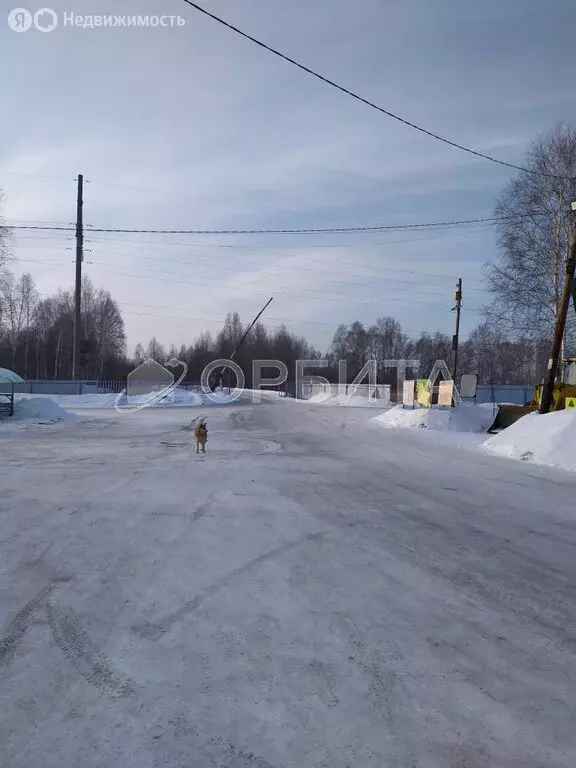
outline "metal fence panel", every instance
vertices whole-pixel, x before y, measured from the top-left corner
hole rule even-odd
[[[479,384],[477,390],[476,403],[488,403],[492,402],[501,403],[509,403],[517,405],[522,405],[531,401],[534,395],[535,387],[530,385],[496,385]]]

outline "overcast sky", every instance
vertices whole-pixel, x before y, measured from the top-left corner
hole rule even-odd
[[[11,32],[4,18],[0,27],[4,72],[1,82],[0,185],[4,192],[4,213],[9,223],[70,223],[75,219],[75,175],[85,174],[85,222],[96,227],[174,229],[250,229],[391,225],[487,217],[512,171],[443,145],[349,98],[241,38],[178,0],[46,0],[61,18],[53,32]],[[575,0],[361,0],[206,0],[204,6],[257,37],[386,108],[451,139],[510,162],[521,164],[529,142],[557,120],[576,120],[574,48]],[[494,233],[484,225],[439,231],[295,236],[150,236],[87,234],[85,273],[117,299],[124,314],[130,353],[137,342],[188,343],[202,330],[218,332],[227,311],[238,311],[246,323],[271,295],[267,326],[286,324],[324,351],[337,325],[358,319],[369,325],[380,316],[394,315],[412,336],[423,330],[453,332],[452,292],[458,276],[464,279],[463,335],[478,323],[483,302],[482,264],[496,255]],[[73,285],[73,242],[56,233],[20,231],[14,243],[15,271],[30,271],[43,295]],[[80,29],[63,26],[63,13],[124,15],[173,14],[187,20],[183,27]]]

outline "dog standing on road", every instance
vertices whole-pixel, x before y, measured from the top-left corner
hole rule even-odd
[[[206,453],[205,447],[207,440],[207,427],[205,422],[201,421],[194,429],[194,435],[196,442],[196,451],[197,455],[200,451],[200,447],[202,449],[202,453]]]

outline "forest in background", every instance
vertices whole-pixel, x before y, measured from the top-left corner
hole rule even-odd
[[[452,337],[441,333],[423,333],[417,338],[410,338],[394,318],[389,316],[377,319],[373,325],[366,326],[359,321],[337,327],[329,350],[317,350],[303,338],[283,326],[272,332],[259,322],[254,325],[235,358],[245,374],[247,386],[251,385],[252,360],[280,360],[287,365],[291,379],[294,375],[296,361],[327,358],[331,368],[319,368],[316,373],[337,381],[339,360],[347,360],[348,381],[352,381],[368,360],[377,360],[379,383],[396,383],[396,372],[383,366],[386,360],[420,359],[420,375],[427,375],[436,360],[445,360],[450,367],[453,362]],[[31,275],[26,274],[17,279],[5,268],[0,277],[0,366],[14,370],[26,379],[70,379],[72,375],[72,354],[74,309],[73,292],[60,290],[54,295],[40,300]],[[147,357],[163,362],[174,356],[188,364],[188,380],[198,381],[205,366],[216,359],[229,357],[248,328],[236,312],[228,314],[218,334],[202,333],[188,345],[163,347],[154,337],[147,345],[137,344],[133,354],[128,355],[123,318],[118,304],[107,290],[97,289],[87,277],[83,282],[82,299],[83,338],[87,343],[82,355],[82,374],[84,379],[121,380]],[[480,383],[535,383],[542,376],[547,360],[549,343],[547,339],[519,338],[512,340],[486,322],[476,327],[460,345],[459,368],[460,372],[478,373]]]

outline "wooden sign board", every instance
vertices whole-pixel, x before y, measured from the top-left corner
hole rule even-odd
[[[439,383],[438,400],[438,405],[441,406],[450,407],[452,404],[454,389],[454,383],[451,379],[447,381],[442,381]]]
[[[414,407],[415,397],[415,380],[404,380],[403,385],[403,406]]]

